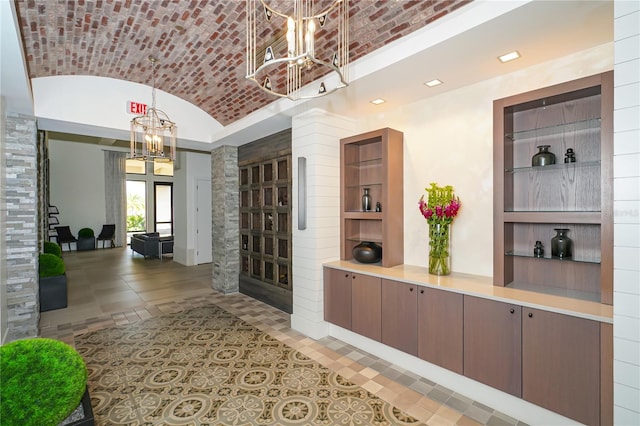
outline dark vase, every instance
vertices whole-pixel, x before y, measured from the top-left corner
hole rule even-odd
[[[370,211],[371,209],[371,197],[369,194],[369,188],[363,188],[362,203],[362,210],[365,211]]]
[[[542,145],[537,147],[539,152],[535,154],[532,158],[532,166],[534,167],[541,166],[545,166],[555,164],[555,155],[548,150],[551,145]]]
[[[566,235],[569,231],[569,229],[557,228],[553,230],[555,230],[557,234],[551,239],[551,243],[552,257],[563,259],[572,257],[572,240]]]
[[[571,163],[576,162],[575,153],[572,148],[568,148],[565,154],[565,158],[564,161],[566,163]]]
[[[382,247],[374,242],[367,242],[365,241],[355,246],[352,250],[353,258],[362,263],[375,263],[380,261],[382,256]]]
[[[544,253],[544,249],[542,244],[541,241],[536,241],[533,253],[534,253],[534,257],[543,257]]]

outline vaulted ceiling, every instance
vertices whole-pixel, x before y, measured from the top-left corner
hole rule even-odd
[[[150,85],[149,55],[157,58],[156,73],[156,86],[199,107],[225,126],[278,99],[264,92],[246,80],[245,51],[245,0],[234,0],[17,0],[16,5],[30,78],[64,75],[89,75],[121,79]],[[409,34],[467,4],[470,0],[429,1],[423,0],[350,0],[350,59],[354,61],[391,42]],[[328,0],[317,0],[320,6]]]

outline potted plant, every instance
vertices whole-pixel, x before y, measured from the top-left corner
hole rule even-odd
[[[29,426],[56,425],[66,420],[66,425],[94,425],[93,414],[87,390],[87,369],[81,356],[70,346],[57,340],[41,338],[33,338],[14,341],[0,347],[0,401],[0,416],[3,424]]]
[[[51,253],[43,253],[39,255],[39,290],[40,312],[43,312],[67,307],[67,281],[64,262],[61,257]]]
[[[62,251],[61,247],[57,244],[49,241],[45,241],[44,243],[43,252],[53,254],[59,257],[62,257]]]
[[[94,250],[96,245],[94,231],[90,228],[81,228],[78,233],[78,240],[76,246],[78,251],[89,250]]]

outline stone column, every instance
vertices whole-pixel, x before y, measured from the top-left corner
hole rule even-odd
[[[212,183],[211,187],[212,191],[212,240],[213,266],[212,287],[225,294],[239,292],[239,187],[238,152],[236,147],[228,146],[223,146],[212,150],[212,165],[211,169]]]
[[[7,319],[6,342],[28,337],[36,337],[38,333],[39,310],[38,299],[38,266],[37,259],[38,251],[37,172],[37,133],[35,117],[18,114],[8,114],[4,126],[4,147],[2,159],[2,169],[4,185],[0,209],[2,218],[2,233],[5,240],[2,249],[3,291],[2,310],[6,309]]]

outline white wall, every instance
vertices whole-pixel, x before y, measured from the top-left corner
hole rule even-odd
[[[417,210],[417,201],[431,182],[454,187],[462,202],[462,208],[452,227],[452,271],[487,276],[493,276],[493,177],[493,100],[613,69],[613,44],[607,44],[554,61],[537,65],[524,70],[491,79],[412,104],[402,106],[390,113],[370,116],[365,122],[365,131],[385,127],[391,127],[404,132],[404,219],[405,263],[427,267],[428,253],[428,226]]]
[[[188,266],[195,265],[197,261],[196,254],[196,227],[197,223],[196,200],[196,184],[198,179],[211,179],[211,155],[206,153],[180,152],[180,165],[178,170],[174,171],[174,256],[174,261]]]
[[[36,77],[32,82],[35,103],[36,107],[35,112],[41,123],[81,123],[86,126],[93,126],[97,129],[115,129],[125,132],[121,139],[126,139],[130,129],[129,124],[134,115],[127,112],[127,101],[134,101],[151,105],[152,87],[136,83],[104,77],[81,75]],[[157,89],[157,108],[165,112],[178,126],[178,145],[182,146],[182,140],[186,140],[209,143],[213,134],[221,129],[222,125],[201,109],[182,99]],[[71,133],[72,129],[58,128],[50,128],[45,126],[45,130],[54,130]],[[93,135],[107,137],[97,131]]]
[[[614,95],[614,423],[620,425],[640,425],[640,1],[616,1],[614,11],[615,62],[614,71],[615,90]]]
[[[68,225],[76,238],[79,229],[86,227],[93,229],[96,235],[100,232],[102,225],[106,223],[105,208],[105,191],[103,146],[97,145],[56,140],[49,140],[50,198],[50,203],[58,207],[60,213],[57,217],[61,225]],[[70,248],[75,249],[74,243]]]

